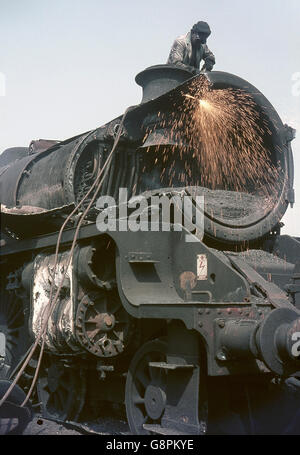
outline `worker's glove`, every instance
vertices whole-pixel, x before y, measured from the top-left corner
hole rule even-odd
[[[208,59],[205,60],[205,64],[203,68],[203,69],[207,71],[211,71],[213,69],[214,63],[212,60]]]

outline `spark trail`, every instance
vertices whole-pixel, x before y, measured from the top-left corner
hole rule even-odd
[[[162,164],[160,176],[161,182],[168,186],[181,185],[194,185],[216,190],[216,189],[254,194],[270,199],[276,198],[281,176],[279,163],[273,163],[269,147],[271,132],[266,121],[257,109],[257,105],[250,95],[242,91],[230,88],[213,90],[208,82],[204,84],[195,79],[189,87],[191,93],[182,93],[181,103],[173,106],[172,112],[158,113],[156,124],[147,130],[147,134],[163,131],[155,147],[150,149],[155,156],[154,167],[160,160]]]

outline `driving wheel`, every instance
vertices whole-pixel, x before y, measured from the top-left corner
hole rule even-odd
[[[64,421],[69,420],[77,421],[85,401],[86,389],[86,379],[84,371],[77,366],[73,365],[66,365],[59,361],[47,358],[44,364],[37,383],[37,391],[42,410],[42,414],[45,418]]]
[[[128,372],[126,384],[125,400],[127,417],[129,423],[130,429],[133,434],[150,434],[150,432],[144,429],[144,424],[160,424],[161,418],[164,412],[166,401],[166,373],[164,369],[153,367],[148,363],[153,362],[166,362],[166,342],[157,339],[146,343],[136,353],[132,361]]]

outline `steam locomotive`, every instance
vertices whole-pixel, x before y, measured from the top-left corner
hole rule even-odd
[[[293,182],[292,129],[283,124],[274,108],[259,90],[246,81],[234,75],[216,71],[191,76],[189,72],[172,65],[155,65],[138,74],[136,80],[143,90],[142,103],[129,109],[125,114],[94,130],[63,141],[33,141],[30,147],[9,149],[0,156],[1,232],[1,282],[0,331],[2,346],[0,370],[1,378],[13,380],[45,323],[44,350],[36,391],[45,418],[78,421],[87,405],[100,415],[105,402],[125,404],[129,427],[133,434],[179,435],[280,433],[293,424],[300,406],[286,391],[285,381],[292,378],[297,385],[300,367],[298,347],[300,335],[300,238],[280,234],[281,220],[288,206],[294,202]],[[222,179],[216,185],[204,175],[204,163],[195,158],[194,145],[204,140],[195,134],[190,145],[185,122],[191,113],[190,108],[182,109],[188,99],[194,102],[205,83],[212,93],[229,90],[233,93],[243,93],[250,99],[257,129],[270,166],[276,174],[276,187],[266,193],[265,169],[254,179],[246,175],[242,190]],[[204,201],[202,209],[192,200],[190,222],[201,212],[204,229],[201,236],[197,224],[189,234],[195,241],[187,241],[187,232],[176,228],[174,203],[169,228],[163,228],[162,207],[158,208],[158,229],[123,229],[99,231],[96,218],[107,209],[96,202],[103,196],[119,201],[120,190],[125,188],[131,201],[163,196],[172,202],[186,196],[201,195]],[[30,386],[38,360],[34,355],[19,381],[26,392]],[[56,291],[57,296],[46,323],[45,316]],[[239,140],[234,138],[231,150],[238,150]],[[103,173],[101,185],[98,177],[106,165],[109,172]],[[120,219],[120,203],[116,202],[115,210]],[[246,140],[255,149],[254,137]],[[226,165],[220,160],[218,173]]]

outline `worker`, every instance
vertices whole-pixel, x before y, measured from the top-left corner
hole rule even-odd
[[[186,69],[193,74],[197,74],[201,71],[211,71],[215,63],[215,57],[206,44],[207,39],[211,32],[209,25],[205,22],[199,21],[192,27],[191,31],[184,35],[179,37],[175,40],[171,49],[167,63]],[[204,59],[204,64],[200,71],[200,61]]]

